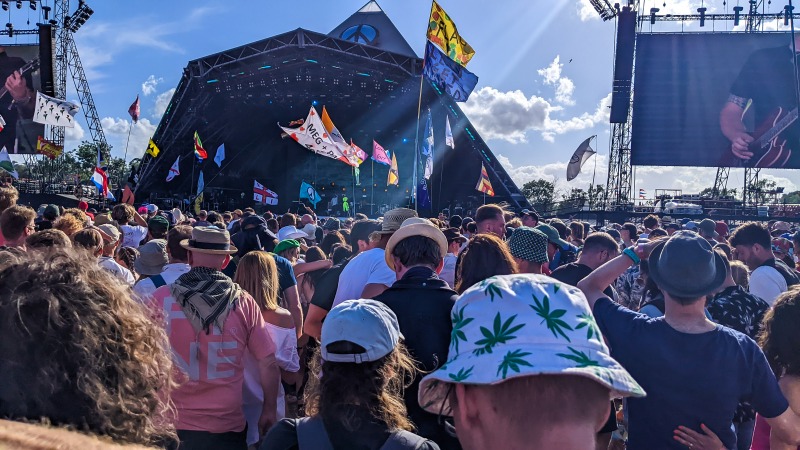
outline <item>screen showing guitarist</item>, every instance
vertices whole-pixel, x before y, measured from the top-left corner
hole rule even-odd
[[[761,49],[752,53],[742,68],[731,88],[728,100],[723,107],[720,114],[721,131],[731,143],[730,152],[726,152],[725,165],[732,166],[767,167],[800,167],[800,135],[796,121],[797,113],[796,81],[794,75],[794,58],[800,58],[800,54],[794,55],[790,44],[784,46]],[[756,128],[752,131],[748,131],[745,121],[746,114],[752,114]],[[800,50],[800,35],[795,42]]]

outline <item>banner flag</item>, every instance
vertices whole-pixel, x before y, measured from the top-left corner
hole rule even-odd
[[[258,181],[254,180],[254,201],[264,204],[271,205],[278,205],[278,194],[273,191],[268,189]]]
[[[480,191],[489,196],[494,196],[495,194],[489,178],[488,173],[483,164],[482,165],[480,178],[476,187],[476,190]]]
[[[140,104],[139,95],[137,95],[136,99],[132,105],[129,108],[128,112],[133,122],[136,123],[138,122],[140,115]]]
[[[170,167],[166,180],[168,182],[172,181],[176,176],[180,175],[180,167],[179,169],[180,156],[178,156],[172,166]]]
[[[456,25],[445,11],[440,7],[436,1],[433,1],[427,34],[427,38],[436,45],[454,61],[463,66],[466,66],[475,53],[474,49],[459,35]]]
[[[590,147],[590,141],[597,136],[591,136],[581,143],[572,156],[568,164],[566,177],[568,182],[575,179],[579,174],[583,165],[592,155],[597,154],[595,150]]]
[[[160,154],[160,150],[159,148],[152,139],[150,139],[146,150],[146,153],[150,155],[154,158],[158,156]]]
[[[42,136],[37,136],[37,145],[36,147],[37,153],[47,156],[49,159],[53,160],[62,154],[63,150],[63,146],[59,146],[52,142],[44,139]]]
[[[224,143],[218,147],[214,160],[214,161],[221,169],[222,163],[222,162],[225,158],[225,150]]]
[[[454,138],[452,133],[451,126],[449,120],[449,116],[450,115],[446,116],[446,125],[445,142],[447,146],[451,147],[451,149],[454,149]]]
[[[16,179],[20,178],[19,177],[18,173],[14,167],[9,155],[5,147],[0,150],[0,169],[4,170],[10,174],[10,175]]]
[[[91,178],[91,180],[96,187],[97,187],[98,191],[102,193],[104,197],[108,197],[109,193],[107,173],[100,167],[96,167]]]
[[[69,101],[61,100],[47,96],[37,91],[36,104],[33,117],[33,121],[41,124],[73,128],[75,125],[74,117],[81,107]]]
[[[194,205],[194,209],[195,215],[199,214],[199,213],[202,209],[203,198],[203,194],[201,193],[195,198]]]
[[[380,164],[383,164],[391,167],[392,163],[388,151],[383,148],[380,144],[373,140],[373,152],[372,159]]]
[[[197,131],[195,131],[194,136],[194,153],[199,162],[203,162],[208,157],[207,152],[204,148]]]
[[[423,179],[429,180],[433,171],[433,156],[434,140],[431,113],[429,109],[425,130],[425,137],[423,141],[422,152],[422,156],[426,158],[423,160],[424,173]]]
[[[396,153],[392,152],[392,161],[390,170],[388,174],[387,185],[391,185],[398,186],[399,184],[399,175],[398,166],[396,158]]]
[[[451,60],[445,54],[429,41],[426,45],[425,58],[423,70],[423,76],[439,86],[457,102],[463,102],[467,101],[478,82],[478,77],[464,67]]]
[[[278,125],[287,135],[309,150],[322,156],[347,162],[345,157],[340,147],[336,144],[320,118],[313,105],[310,109],[308,117],[303,124],[296,128],[289,128]],[[344,147],[350,148],[345,142]]]
[[[202,194],[204,190],[204,176],[202,171],[201,170],[198,178],[197,191],[198,195]]]
[[[303,181],[300,188],[300,192],[299,199],[308,199],[313,205],[315,209],[318,203],[322,200],[320,196],[312,185],[304,181]]]

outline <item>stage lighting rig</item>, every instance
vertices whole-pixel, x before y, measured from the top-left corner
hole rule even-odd
[[[11,23],[7,23],[6,25],[6,29],[8,36],[9,37],[13,37],[13,24]]]
[[[37,6],[37,0],[30,0],[29,5],[29,6],[31,10],[36,10]]]
[[[17,9],[21,9],[22,7],[22,0],[16,0],[16,7]]]
[[[617,13],[608,0],[589,0],[591,4],[603,20],[606,21],[614,18]]]
[[[9,2],[7,0],[3,0],[2,3],[2,8],[4,11],[8,11],[9,9]]]
[[[89,18],[94,12],[85,2],[81,1],[77,10],[70,16],[65,19],[65,27],[71,31],[76,32],[80,27],[84,25]]]
[[[741,6],[737,6],[733,8],[734,12],[734,26],[738,26],[740,22],[740,15],[744,8]]]
[[[650,9],[650,24],[653,25],[655,24],[656,20],[656,15],[660,10],[660,8],[655,8],[655,7]]]
[[[703,7],[701,7],[697,9],[697,11],[700,15],[700,27],[704,27],[705,23],[706,14],[707,8]]]

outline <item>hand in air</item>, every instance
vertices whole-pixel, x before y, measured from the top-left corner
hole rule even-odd
[[[692,450],[725,450],[725,447],[720,439],[708,427],[701,423],[701,427],[704,433],[700,433],[683,426],[679,426],[674,432],[674,439],[688,448]]]
[[[753,142],[753,137],[746,133],[740,133],[732,140],[732,144],[731,149],[733,154],[737,157],[741,159],[748,160],[753,157],[753,153],[749,149],[749,144]]]
[[[5,87],[15,101],[22,101],[29,99],[30,95],[25,77],[22,77],[18,71],[14,71],[11,75],[9,75],[5,83]]]

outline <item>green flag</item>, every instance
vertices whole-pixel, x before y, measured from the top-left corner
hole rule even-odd
[[[20,178],[17,171],[16,171],[7,151],[5,147],[0,151],[0,169],[3,169],[16,179]]]

